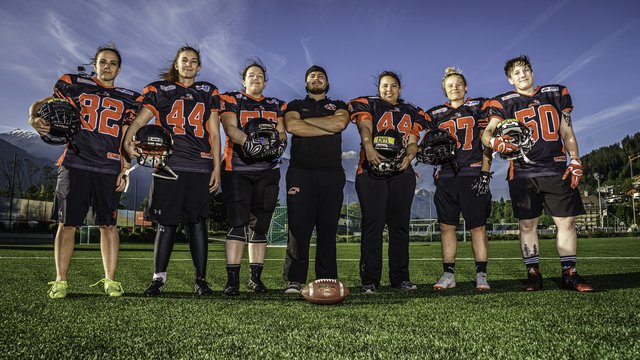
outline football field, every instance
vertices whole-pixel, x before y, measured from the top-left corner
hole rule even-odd
[[[151,278],[153,266],[152,244],[122,244],[118,274],[127,294],[120,298],[108,298],[96,287],[88,287],[103,276],[99,245],[77,245],[69,276],[69,294],[66,299],[52,300],[47,297],[47,282],[55,278],[52,245],[26,246],[0,244],[0,358],[55,358],[226,359],[263,358],[348,359],[442,358],[577,359],[640,359],[640,238],[610,238],[606,239],[580,239],[578,245],[578,270],[598,291],[594,293],[580,293],[559,289],[560,265],[553,240],[541,240],[541,271],[545,277],[543,291],[528,293],[521,291],[525,270],[516,241],[490,241],[488,277],[492,290],[487,293],[475,293],[473,283],[475,272],[470,243],[460,243],[456,268],[457,288],[438,293],[430,288],[442,275],[439,243],[411,243],[411,281],[418,283],[418,291],[405,293],[389,288],[385,262],[382,287],[378,295],[359,294],[358,244],[338,244],[339,274],[352,293],[342,304],[330,306],[312,305],[299,296],[283,295],[282,268],[285,248],[269,247],[263,278],[271,291],[266,294],[254,294],[247,291],[248,269],[246,259],[242,267],[243,284],[241,296],[231,298],[223,296],[221,291],[226,279],[223,242],[210,243],[208,279],[216,293],[206,299],[193,294],[193,270],[187,244],[176,244],[169,267],[165,295],[159,299],[140,296]]]

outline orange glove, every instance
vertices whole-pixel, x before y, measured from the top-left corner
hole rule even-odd
[[[518,150],[520,150],[518,146],[508,142],[514,139],[508,135],[501,135],[503,136],[498,136],[490,139],[491,148],[495,151],[504,154],[509,154]]]
[[[573,189],[577,188],[580,180],[583,175],[583,168],[580,159],[572,159],[567,167],[562,179],[563,180],[567,179],[571,173],[571,188]]]

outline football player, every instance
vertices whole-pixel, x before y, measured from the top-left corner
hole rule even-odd
[[[250,279],[248,285],[251,290],[258,293],[266,292],[267,288],[261,279],[267,242],[267,234],[278,199],[280,174],[278,159],[283,153],[288,143],[283,122],[283,115],[287,104],[280,99],[264,96],[263,92],[267,84],[266,69],[263,63],[257,58],[249,61],[242,71],[242,83],[245,91],[227,92],[221,96],[221,119],[227,139],[224,154],[222,176],[223,197],[230,229],[226,238],[226,253],[228,281],[223,294],[234,296],[239,294],[240,266],[243,256],[245,242],[248,242]],[[277,129],[278,137],[274,148],[268,150],[278,152],[273,156],[255,158],[253,155],[261,156],[260,152],[255,150],[263,145],[251,138],[243,130],[252,119],[265,119]]]
[[[468,90],[466,79],[459,70],[448,67],[442,80],[442,89],[449,102],[432,108],[425,112],[429,129],[445,129],[456,139],[457,149],[455,161],[456,167],[450,163],[443,163],[435,176],[436,191],[434,196],[441,232],[442,254],[444,274],[432,288],[439,290],[455,287],[455,261],[457,248],[456,227],[459,221],[460,213],[464,216],[466,227],[471,233],[473,250],[476,263],[476,289],[482,291],[490,289],[486,276],[488,249],[488,241],[485,225],[491,209],[491,194],[489,189],[491,158],[492,152],[490,148],[482,149],[481,134],[487,122],[489,105],[489,99],[479,98],[465,98]]]
[[[416,285],[409,280],[409,235],[410,213],[416,183],[415,174],[410,163],[418,152],[417,142],[420,132],[425,126],[424,112],[400,98],[401,82],[398,74],[386,70],[378,75],[378,95],[356,98],[350,101],[348,106],[351,120],[357,125],[361,139],[361,149],[356,178],[356,188],[362,212],[361,227],[362,231],[361,242],[360,274],[363,287],[362,292],[368,294],[374,294],[381,284],[383,231],[386,223],[388,228],[389,238],[389,273],[391,286],[401,290],[416,290]],[[374,149],[374,139],[380,133],[387,133],[388,129],[400,133],[406,152],[396,170],[380,176],[376,169],[387,159]]]
[[[122,135],[139,109],[138,93],[115,85],[115,80],[121,69],[121,56],[115,45],[109,44],[98,48],[92,61],[96,76],[65,74],[55,83],[53,96],[36,102],[29,108],[29,122],[42,137],[47,136],[50,127],[45,120],[37,115],[38,111],[45,102],[53,98],[67,100],[79,110],[81,125],[80,129],[73,139],[75,149],[71,152],[68,145],[58,162],[58,175],[52,217],[58,224],[54,245],[54,255],[56,266],[56,280],[49,283],[50,287],[48,294],[50,298],[65,298],[67,294],[67,275],[74,248],[76,227],[83,225],[88,210],[91,205],[95,224],[100,227],[100,244],[105,277],[94,285],[103,284],[105,293],[116,298],[124,293],[121,283],[115,280],[119,249],[119,237],[116,226],[117,210],[121,194],[125,186],[125,171],[131,166],[120,153]]]
[[[148,217],[158,223],[154,247],[154,273],[150,284],[144,292],[145,296],[158,296],[162,294],[167,280],[167,268],[182,213],[187,224],[190,250],[195,269],[195,292],[200,295],[207,296],[213,293],[206,280],[208,241],[206,220],[209,214],[210,193],[216,191],[220,182],[220,140],[218,111],[219,107],[219,91],[212,83],[195,80],[201,68],[200,52],[188,45],[178,50],[170,67],[160,75],[162,80],[151,83],[144,88],[143,107],[126,134],[124,146],[132,157],[139,157],[133,137],[137,130],[155,117],[155,123],[167,129],[172,135],[174,143],[173,152],[165,164],[177,175],[177,179],[165,175],[154,177],[150,192],[150,198],[146,211]],[[163,168],[155,170],[158,176]]]
[[[537,232],[538,219],[543,210],[553,218],[558,230],[556,245],[562,269],[562,287],[583,292],[595,290],[576,271],[576,259],[577,237],[575,225],[575,216],[585,213],[578,189],[579,182],[583,174],[576,139],[571,122],[572,100],[566,87],[554,84],[535,87],[532,66],[527,56],[520,56],[507,61],[504,70],[510,84],[514,86],[514,90],[497,96],[491,102],[491,112],[490,119],[482,138],[484,145],[502,153],[512,153],[520,149],[509,142],[508,136],[493,136],[501,121],[508,119],[515,119],[530,128],[535,143],[527,154],[528,160],[518,159],[511,161],[508,176],[510,193],[514,214],[519,219],[521,248],[528,275],[525,291],[535,291],[542,288],[542,276],[539,269],[539,244]]]
[[[317,233],[315,271],[316,279],[337,279],[336,244],[337,227],[343,200],[343,188],[346,181],[341,156],[342,132],[349,123],[349,116],[346,105],[343,101],[330,99],[327,95],[329,84],[326,72],[321,66],[313,65],[307,71],[305,75],[306,98],[294,100],[288,104],[284,119],[286,130],[292,134],[291,161],[286,175],[289,234],[284,269],[284,279],[288,283],[284,293],[300,293],[302,283],[306,283],[309,261],[309,246],[314,226]]]

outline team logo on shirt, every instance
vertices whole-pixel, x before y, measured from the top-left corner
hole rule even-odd
[[[503,101],[505,101],[512,98],[519,97],[520,95],[516,93],[512,94],[506,96],[504,96],[500,99]]]
[[[335,111],[336,109],[336,108],[335,104],[327,104],[323,107],[326,109],[331,111]]]
[[[95,82],[89,79],[81,78],[83,77],[78,77],[77,80],[77,82],[95,86],[96,85]]]
[[[547,87],[542,88],[540,92],[542,93],[547,92],[557,92],[559,91],[559,87],[551,86]]]
[[[121,157],[120,158],[120,154],[109,152],[108,151],[106,155],[108,159],[113,160],[117,160],[119,161]]]
[[[115,90],[122,93],[126,94],[130,96],[133,96],[134,94],[133,92],[127,89],[121,88],[116,88]]]
[[[541,104],[541,102],[539,100],[535,99],[533,99],[529,105],[530,106],[537,106]]]
[[[276,104],[279,102],[275,99],[267,99],[266,102],[268,104]]]
[[[189,93],[186,94],[181,97],[181,99],[190,101],[193,100],[193,95]]]
[[[164,86],[166,85],[160,85],[161,90],[165,91],[169,91],[177,89],[175,85],[170,85]]]
[[[432,114],[433,115],[434,115],[448,111],[447,110],[447,108],[445,107],[438,109],[431,112]]]
[[[204,84],[202,85],[196,85],[195,88],[196,90],[208,92],[210,91],[210,86],[208,85],[204,85]]]
[[[463,105],[467,106],[475,106],[480,104],[480,101],[476,100],[472,100],[474,101],[469,101]]]

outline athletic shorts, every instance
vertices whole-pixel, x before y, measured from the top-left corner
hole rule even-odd
[[[461,176],[449,178],[440,178],[436,184],[436,191],[434,197],[434,201],[436,208],[439,222],[444,224],[456,226],[459,222],[460,212],[464,217],[467,229],[472,229],[486,225],[486,222],[491,212],[491,192],[479,197],[475,196],[476,190],[471,187],[478,177],[472,176]]]
[[[155,177],[154,176],[150,191],[150,197],[146,212],[147,219],[155,221],[162,225],[171,226],[177,226],[183,214],[188,223],[197,223],[203,218],[208,218],[209,214],[210,200],[209,184],[211,173],[198,173],[194,172],[174,171],[178,176],[178,180],[172,180]]]
[[[92,210],[90,222],[96,225],[115,225],[117,220],[117,210],[121,193],[116,191],[116,185],[118,174],[108,174],[73,168],[60,166],[58,172],[56,191],[52,210],[51,219],[69,226],[83,226],[90,206]]]
[[[278,199],[280,175],[280,168],[258,171],[222,171],[222,190],[223,198],[228,220],[230,227],[241,227],[246,226],[252,223],[252,229],[257,233],[265,235],[268,231],[273,213],[275,209]]]
[[[539,217],[542,213],[543,207],[547,215],[558,217],[572,217],[586,213],[578,189],[571,189],[570,184],[570,177],[562,181],[562,175],[554,175],[534,178],[522,178],[509,181],[509,190],[515,217],[519,219],[533,219]]]

